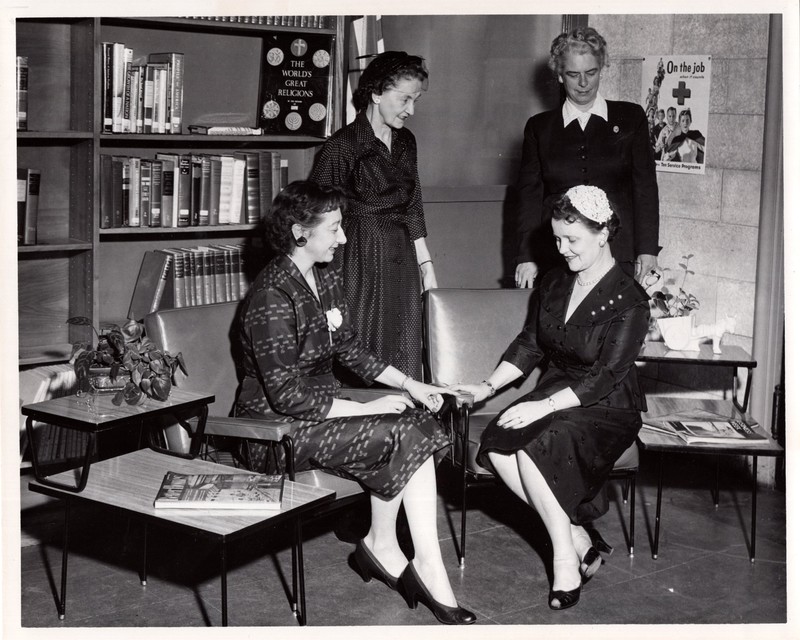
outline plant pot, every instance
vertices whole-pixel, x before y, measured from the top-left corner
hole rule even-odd
[[[119,372],[117,377],[112,380],[111,375],[111,369],[107,367],[91,367],[89,370],[89,379],[92,390],[97,393],[115,393],[123,388],[130,380],[130,373],[124,370]]]
[[[682,316],[657,319],[657,324],[666,345],[670,350],[691,350],[693,338],[694,318],[693,314],[688,316]]]

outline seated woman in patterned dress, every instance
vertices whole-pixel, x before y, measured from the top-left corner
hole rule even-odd
[[[552,609],[564,609],[578,603],[581,586],[603,563],[583,525],[608,511],[604,483],[620,455],[633,443],[641,425],[640,411],[647,410],[634,364],[647,332],[649,320],[648,294],[617,265],[608,246],[620,224],[603,190],[583,185],[568,189],[555,203],[551,222],[556,245],[568,268],[556,267],[545,275],[533,303],[534,317],[512,343],[494,372],[481,384],[453,385],[452,389],[473,394],[477,402],[483,401],[498,389],[531,372],[542,361],[549,363],[535,390],[506,409],[485,429],[478,455],[478,462],[492,468],[514,493],[539,513],[551,539],[553,551],[553,583],[548,600]]]
[[[345,199],[338,189],[304,181],[292,182],[276,197],[267,229],[268,238],[278,254],[257,277],[239,311],[239,337],[243,351],[243,378],[236,401],[236,415],[292,422],[296,427],[294,438],[297,470],[320,467],[359,481],[370,493],[371,525],[367,536],[357,544],[353,560],[365,582],[374,577],[403,594],[410,608],[421,602],[428,606],[442,624],[468,624],[475,621],[475,615],[458,605],[443,564],[437,534],[435,456],[449,445],[448,437],[432,414],[444,403],[439,389],[415,380],[384,362],[363,347],[353,327],[339,272],[330,264],[337,248],[347,242],[341,224]],[[332,367],[335,360],[365,378],[406,391],[421,407],[403,395],[385,395],[364,404],[339,397]],[[415,553],[410,563],[397,542],[396,521],[401,503],[405,509]]]

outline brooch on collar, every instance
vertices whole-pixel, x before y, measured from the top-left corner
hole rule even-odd
[[[619,133],[619,126],[615,125],[612,130],[613,130],[614,133]]]

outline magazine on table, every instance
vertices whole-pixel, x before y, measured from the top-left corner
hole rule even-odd
[[[728,417],[704,410],[695,410],[690,412],[671,414],[647,419],[643,424],[642,428],[655,433],[676,437],[688,444],[732,444],[769,445],[770,440],[763,432],[755,421]]]
[[[165,475],[154,502],[154,508],[185,509],[229,509],[252,510],[280,510],[285,478],[283,474],[270,475],[260,474],[185,474],[169,471]]]

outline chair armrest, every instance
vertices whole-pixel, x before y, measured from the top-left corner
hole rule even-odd
[[[236,417],[209,416],[206,423],[205,434],[280,442],[283,436],[293,432],[294,426],[290,423],[276,421]]]
[[[389,395],[401,395],[411,399],[410,395],[406,392],[397,389],[387,388],[367,388],[341,387],[339,396],[343,399],[364,403]]]

